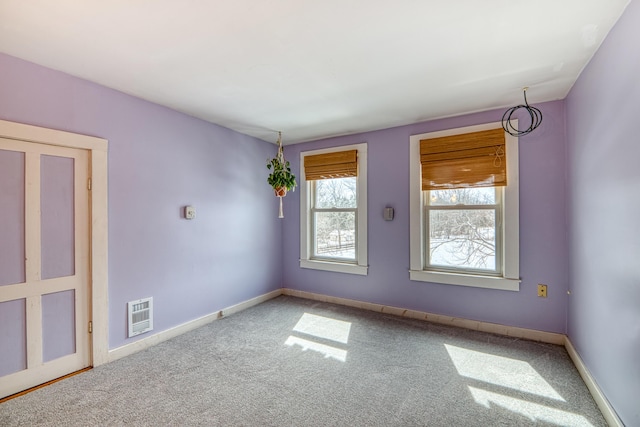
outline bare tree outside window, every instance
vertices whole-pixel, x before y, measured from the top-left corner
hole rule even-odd
[[[499,199],[495,188],[465,188],[448,190],[434,190],[426,193],[426,204],[428,219],[428,257],[427,264],[434,267],[438,267],[496,272],[497,268],[496,261],[497,228],[499,207]]]
[[[356,187],[356,177],[351,178],[344,178],[328,179],[315,181],[313,215],[315,230],[315,257],[337,258],[343,260],[355,260],[356,235],[357,198]]]

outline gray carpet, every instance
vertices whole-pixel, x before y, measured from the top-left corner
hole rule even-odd
[[[287,426],[520,426],[526,425],[605,426],[605,422],[563,347],[500,336],[290,297],[282,296],[136,354],[0,404],[0,426],[116,426],[120,425]]]

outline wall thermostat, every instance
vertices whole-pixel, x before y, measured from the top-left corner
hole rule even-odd
[[[184,214],[185,218],[186,219],[190,220],[195,218],[196,216],[195,208],[192,206],[185,206],[184,210]]]
[[[394,216],[394,208],[392,207],[385,207],[383,213],[384,220],[389,221],[393,220]]]

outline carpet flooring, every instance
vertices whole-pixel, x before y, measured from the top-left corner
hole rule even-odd
[[[474,331],[286,296],[281,296],[130,356],[72,377],[0,404],[0,426],[179,426],[439,426],[606,426],[605,421],[563,347]]]

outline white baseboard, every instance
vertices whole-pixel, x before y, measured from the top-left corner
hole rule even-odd
[[[111,350],[108,353],[107,362],[111,362],[138,352],[155,345],[200,327],[219,319],[246,309],[276,297],[282,294],[282,290],[278,289],[270,292],[240,303],[223,309],[213,313],[160,332],[155,334]]]
[[[561,345],[565,344],[565,335],[471,320],[377,304],[284,288],[278,289],[199,318],[111,350],[108,354],[106,363],[128,356],[212,322],[218,319],[241,311],[276,297],[283,294],[301,298],[354,307],[372,311],[443,324],[508,336]]]
[[[570,357],[577,369],[609,426],[624,427],[624,424],[623,424],[588,370],[586,366],[572,344],[567,336],[565,339],[565,347]]]
[[[565,341],[565,335],[557,333],[547,332],[529,329],[471,320],[430,313],[426,312],[395,307],[324,295],[284,288],[282,294],[308,299],[354,307],[377,312],[395,315],[403,317],[429,321],[435,323],[448,325],[513,337],[560,345],[564,345]]]

